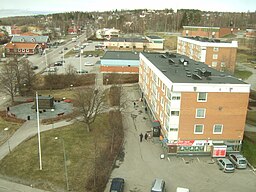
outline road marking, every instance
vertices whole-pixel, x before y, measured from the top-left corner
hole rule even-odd
[[[167,158],[170,163],[170,158],[168,156]]]
[[[200,163],[200,159],[197,157],[198,162]]]

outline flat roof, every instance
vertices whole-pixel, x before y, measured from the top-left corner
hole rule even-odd
[[[181,36],[184,38],[190,39],[202,42],[218,43],[231,43],[229,42],[222,41],[219,39],[214,39],[205,37],[195,36],[196,37],[190,36]]]
[[[129,60],[139,60],[139,54],[138,52],[128,51],[108,51],[102,56],[101,60]]]
[[[143,38],[131,38],[117,37],[113,37],[108,41],[113,42],[142,42],[143,43],[144,42],[148,42],[148,40]]]
[[[146,37],[149,37],[147,38],[154,39],[164,39],[158,36],[150,35]]]
[[[198,62],[188,58],[186,56],[175,53],[151,53],[141,52],[142,56],[143,55],[156,67],[169,79],[174,83],[199,83],[222,84],[248,84],[226,73],[218,71],[201,62]]]

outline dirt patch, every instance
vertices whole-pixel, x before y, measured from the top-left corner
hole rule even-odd
[[[139,80],[139,74],[122,74],[116,73],[106,74],[107,73],[103,74],[103,83],[104,85],[115,84],[120,84],[137,83]]]

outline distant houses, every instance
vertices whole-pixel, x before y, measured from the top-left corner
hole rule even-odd
[[[112,38],[113,37],[119,37],[120,33],[120,30],[112,28],[104,28],[102,29],[98,29],[96,32],[96,38],[99,39],[106,39],[108,40]]]

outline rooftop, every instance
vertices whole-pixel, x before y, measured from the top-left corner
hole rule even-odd
[[[218,43],[228,43],[230,42],[226,42],[219,40],[221,39],[213,39],[205,37],[195,36],[196,37],[183,36],[183,38],[185,38],[194,40],[202,42]]]
[[[103,56],[101,59],[101,60],[106,59],[111,59],[126,60],[139,60],[139,53],[130,51],[107,51]]]
[[[149,37],[147,38],[154,39],[164,39],[158,36],[150,35],[146,37]]]
[[[49,39],[49,37],[47,36],[13,36],[11,40],[11,42],[19,42],[34,43],[47,43]]]
[[[115,42],[143,42],[141,43],[146,42],[144,43],[148,42],[148,40],[144,38],[131,38],[117,37],[113,37],[108,41]]]
[[[156,67],[170,80],[175,83],[199,83],[222,84],[246,84],[246,83],[226,73],[218,71],[201,62],[198,62],[188,58],[188,57],[179,54],[167,53],[169,52],[163,53],[150,53],[142,52],[141,54],[143,55]]]

